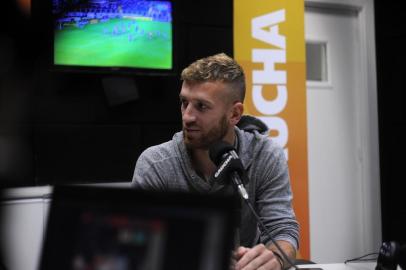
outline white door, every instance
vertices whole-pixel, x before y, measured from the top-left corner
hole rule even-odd
[[[305,15],[305,33],[307,46],[308,66],[308,77],[311,76],[313,81],[307,81],[308,143],[310,226],[311,259],[319,263],[338,263],[356,257],[378,250],[369,250],[364,238],[371,231],[364,211],[370,208],[364,204],[370,195],[366,194],[363,171],[364,167],[362,157],[368,152],[362,142],[365,131],[363,121],[370,121],[364,117],[360,102],[364,99],[361,80],[365,74],[360,63],[361,40],[359,26],[359,13],[354,9],[324,9],[320,7],[307,7]]]

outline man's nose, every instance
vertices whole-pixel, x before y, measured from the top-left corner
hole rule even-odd
[[[189,103],[186,107],[187,108],[184,108],[182,116],[182,120],[186,123],[190,123],[195,121],[196,119],[196,117],[194,109],[192,105],[192,104]]]

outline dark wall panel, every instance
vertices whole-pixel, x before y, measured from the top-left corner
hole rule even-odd
[[[406,45],[406,29],[404,26],[404,15],[400,6],[400,2],[379,1],[375,0],[377,66],[378,82],[378,91],[380,151],[382,228],[384,241],[390,241],[394,240],[404,244],[406,243],[406,201],[405,197],[406,187],[406,172],[405,170],[406,158],[406,70],[404,66],[406,61],[406,54],[403,52]]]
[[[180,71],[193,60],[220,52],[225,52],[232,55],[232,0],[221,1],[213,0],[177,0],[174,6],[176,10],[176,41],[178,70],[176,74],[169,76],[150,76],[131,74],[104,74],[55,72],[49,70],[47,46],[51,41],[44,39],[45,30],[42,25],[44,18],[35,13],[43,11],[39,6],[47,2],[42,0],[33,0],[33,18],[26,17],[16,6],[6,6],[7,11],[18,23],[11,25],[6,18],[1,18],[2,29],[0,33],[0,56],[9,60],[0,62],[0,85],[5,87],[0,88],[0,105],[9,104],[7,111],[0,111],[0,144],[7,134],[13,134],[7,144],[15,156],[19,156],[14,163],[19,165],[4,168],[5,160],[0,157],[0,186],[22,186],[70,183],[116,181],[130,181],[136,160],[141,152],[149,146],[169,140],[175,132],[181,129],[181,121],[178,96],[181,85],[179,78]],[[131,85],[135,85],[137,93],[123,102],[114,103],[115,94],[132,93]],[[112,78],[113,87],[106,87],[107,83]],[[14,98],[16,102],[10,103]]]
[[[141,141],[140,128],[133,126],[118,126],[114,125],[110,126],[67,125],[40,126],[35,128],[35,143],[34,145],[37,164],[37,169],[36,176],[39,184],[73,183],[108,182],[128,181],[131,177],[137,155],[141,150],[142,145]]]

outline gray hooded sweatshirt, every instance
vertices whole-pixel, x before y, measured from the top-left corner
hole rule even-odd
[[[235,127],[237,142],[237,152],[247,173],[248,181],[245,185],[252,204],[274,239],[288,241],[298,249],[299,226],[294,214],[291,203],[292,199],[288,168],[283,149],[266,135],[260,133],[265,131],[258,119],[244,117],[243,125],[239,125],[245,130]],[[172,140],[146,149],[137,160],[132,183],[134,187],[143,189],[164,191],[168,190],[189,192],[212,193],[220,191],[224,186],[216,182],[207,181],[198,175],[192,166],[188,152],[183,142],[183,132],[174,133]],[[251,247],[259,243],[268,244],[270,238],[260,234],[257,224],[247,205],[242,204],[241,215],[241,222],[239,230],[239,245]]]

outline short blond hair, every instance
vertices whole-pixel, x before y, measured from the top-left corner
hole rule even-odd
[[[181,74],[181,80],[189,84],[202,83],[208,81],[214,82],[215,81],[219,81],[229,85],[238,101],[244,102],[245,92],[245,76],[242,68],[235,60],[223,53],[221,53],[210,56],[197,60],[184,69]]]

